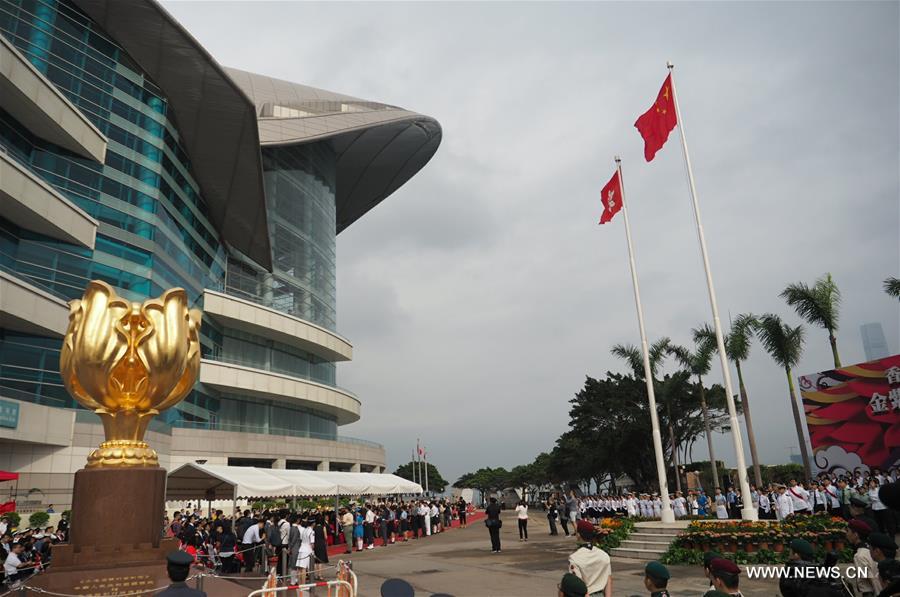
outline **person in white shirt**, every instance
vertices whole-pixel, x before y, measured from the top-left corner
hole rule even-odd
[[[758,495],[758,499],[759,519],[764,520],[769,519],[770,514],[771,510],[771,504],[770,497],[766,490],[761,490]]]
[[[262,556],[262,549],[257,548],[263,541],[261,533],[264,524],[264,520],[260,519],[251,524],[246,530],[242,539],[242,549],[245,566],[245,571],[252,571],[256,563]]]
[[[528,541],[528,533],[527,529],[528,517],[528,506],[521,499],[515,509],[517,518],[520,541]]]
[[[722,493],[721,489],[717,487],[713,499],[715,507],[716,513],[718,519],[728,519],[727,503],[727,499]]]
[[[891,513],[885,504],[880,500],[879,493],[879,483],[874,478],[869,481],[868,495],[870,502],[873,515],[880,529],[887,532],[893,536],[894,530],[894,526]]]
[[[776,508],[777,520],[782,521],[794,514],[793,505],[793,501],[786,491],[787,488],[783,485],[779,485],[778,490],[778,496],[776,499]]]
[[[675,497],[673,501],[674,505],[674,510],[675,516],[679,518],[683,517],[687,515],[686,503],[685,499],[680,491],[676,491]]]
[[[787,492],[793,503],[793,512],[796,514],[811,513],[811,510],[809,502],[809,492],[794,479],[790,479],[790,487]]]
[[[654,518],[661,518],[661,512],[662,504],[661,499],[658,495],[654,494],[652,502],[652,510]]]
[[[27,575],[26,571],[20,570],[28,566],[28,562],[23,562],[20,557],[24,550],[24,546],[18,542],[11,545],[11,549],[4,562],[4,572],[7,582],[11,584],[23,578]]]
[[[432,524],[433,532],[437,533],[442,531],[440,524],[440,513],[438,508],[436,504],[432,503],[430,510],[430,515],[432,520]]]
[[[313,528],[313,523],[310,521],[305,521],[301,518],[298,522],[300,534],[300,545],[298,553],[298,557],[294,567],[300,571],[300,579],[299,581],[301,585],[306,583],[307,574],[311,567],[315,541],[315,534]]]
[[[431,536],[431,525],[430,508],[423,502],[421,502],[419,508],[418,514],[423,517],[425,526],[425,536]]]
[[[365,549],[374,549],[375,528],[374,528],[376,516],[373,508],[367,506],[364,520],[365,522],[365,527],[368,531],[366,534],[366,540],[368,544]],[[426,520],[428,524],[430,520],[426,513]],[[425,526],[430,528],[430,523]]]
[[[637,501],[633,494],[629,494],[626,500],[626,504],[627,514],[630,517],[637,517],[638,507]]]
[[[822,485],[828,504],[830,513],[834,516],[840,516],[840,503],[838,489],[832,484],[830,479],[825,478]]]

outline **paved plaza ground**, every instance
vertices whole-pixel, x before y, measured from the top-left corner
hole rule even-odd
[[[573,538],[549,536],[545,517],[533,516],[530,522],[531,537],[527,543],[519,542],[514,514],[506,512],[501,533],[502,553],[491,554],[488,533],[482,522],[430,538],[368,551],[352,560],[360,582],[360,597],[380,597],[379,587],[386,578],[403,577],[415,587],[417,597],[428,597],[434,593],[447,593],[456,597],[552,597],[557,595],[556,586],[567,567],[567,556],[577,547]],[[648,595],[643,585],[643,563],[631,560],[613,559],[614,595],[619,596]],[[673,577],[670,587],[673,596],[701,596],[708,587],[700,567],[671,566]],[[774,597],[777,593],[777,583],[773,581],[748,581],[744,577],[740,586],[744,595]]]

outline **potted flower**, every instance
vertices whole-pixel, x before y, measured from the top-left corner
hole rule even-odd
[[[779,553],[783,552],[784,548],[784,537],[780,531],[773,531],[771,538],[771,545],[774,552]]]

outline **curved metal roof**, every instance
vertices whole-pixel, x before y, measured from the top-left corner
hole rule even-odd
[[[202,46],[155,0],[74,0],[75,4],[110,35],[163,91],[169,100],[171,116],[176,123],[191,162],[192,169],[207,204],[210,218],[223,240],[267,269],[271,270],[271,251],[267,225],[258,132],[254,105]]]
[[[226,72],[256,104],[261,146],[285,146],[329,139],[337,153],[337,232],[342,231],[401,186],[421,169],[432,157],[440,144],[442,133],[439,123],[433,118],[397,107],[226,67]]]
[[[337,153],[337,233],[343,230],[405,183],[431,159],[441,142],[441,128],[436,119],[399,108],[234,69],[225,69],[155,0],[72,0],[122,46],[168,97],[172,114],[192,162],[192,169],[209,208],[209,215],[224,241],[270,271],[272,259],[267,224],[260,147],[299,144],[329,139]]]

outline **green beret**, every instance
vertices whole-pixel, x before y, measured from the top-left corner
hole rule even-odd
[[[796,538],[791,541],[789,545],[792,551],[804,558],[809,559],[814,558],[814,550],[811,544],[804,539]]]
[[[870,502],[868,496],[854,495],[850,498],[850,504],[857,507],[862,508],[866,508],[870,506]]]
[[[646,575],[655,579],[666,580],[670,579],[670,573],[664,565],[657,561],[650,561],[645,567],[645,573]]]
[[[566,573],[562,578],[559,588],[566,595],[576,595],[580,597],[585,596],[588,590],[587,586],[582,579],[572,573]]]
[[[714,551],[709,551],[704,553],[703,558],[704,567],[709,568],[712,560],[716,558],[721,558],[721,553]]]
[[[897,550],[898,546],[892,537],[884,533],[878,532],[872,532],[867,539],[870,546],[889,550]]]

